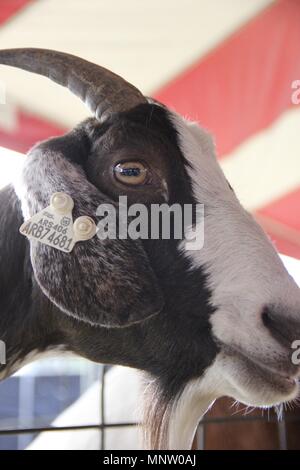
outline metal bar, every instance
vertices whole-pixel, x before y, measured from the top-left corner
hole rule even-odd
[[[287,450],[288,447],[287,442],[287,435],[286,422],[286,418],[284,410],[282,412],[282,419],[278,421],[278,426],[277,424],[278,429],[279,445],[279,450]]]
[[[205,448],[205,424],[201,422],[200,422],[197,429],[196,436],[196,446],[197,450],[204,450]]]
[[[107,366],[103,365],[101,373],[101,384],[100,399],[100,403],[101,423],[102,427],[100,433],[100,449],[103,450],[105,449],[105,381],[106,367]]]
[[[31,428],[9,429],[0,429],[0,435],[8,434],[29,433],[49,432],[77,430],[99,429],[106,428],[104,429],[111,428],[138,426],[140,423],[127,422],[122,423],[111,423],[88,425],[69,426],[57,427],[35,427]],[[213,418],[209,418],[201,421],[202,424],[219,424],[236,423],[242,421],[267,421],[266,418],[256,416],[252,417],[248,416],[247,417]],[[285,419],[286,422],[300,422],[300,417],[293,417],[287,416]],[[268,423],[269,422],[277,423],[278,421],[276,417],[268,419]]]
[[[113,428],[124,427],[137,426],[137,423],[113,423],[109,424],[105,424],[103,427],[101,424],[96,425],[82,425],[74,426],[52,427],[44,427],[28,428],[12,429],[8,429],[0,430],[0,435],[22,434],[31,433],[49,432],[66,431],[87,430],[92,429]]]
[[[19,382],[19,407],[18,405],[19,413],[18,425],[21,429],[24,426],[34,426],[34,398],[35,377],[30,375],[26,376],[21,376]],[[32,441],[32,436],[23,434],[18,435],[18,449],[23,449]]]

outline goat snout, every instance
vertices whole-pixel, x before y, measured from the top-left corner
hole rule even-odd
[[[296,320],[288,313],[288,309],[277,307],[279,306],[265,306],[262,312],[262,320],[263,324],[267,329],[273,338],[282,346],[286,348],[291,348],[293,342],[300,339],[300,314],[299,316],[299,320]]]

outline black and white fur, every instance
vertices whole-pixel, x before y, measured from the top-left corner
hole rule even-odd
[[[93,361],[130,366],[145,371],[144,424],[146,447],[160,449],[189,449],[199,419],[216,398],[226,394],[254,406],[269,406],[293,399],[298,395],[298,386],[294,379],[300,371],[291,361],[291,341],[300,338],[300,290],[288,274],[272,245],[256,222],[241,206],[218,165],[211,138],[205,131],[156,103],[150,102],[138,106],[130,111],[113,115],[103,123],[90,119],[65,136],[41,143],[32,149],[25,162],[21,183],[3,189],[0,194],[0,337],[7,344],[7,365],[0,368],[0,377],[5,378],[17,369],[34,352],[41,353],[57,349],[71,351]],[[30,242],[19,234],[18,229],[25,218],[46,206],[53,191],[66,191],[75,200],[75,215],[94,215],[96,206],[101,202],[114,201],[114,196],[97,181],[98,165],[104,155],[114,154],[122,141],[129,158],[132,146],[143,155],[150,148],[159,155],[169,176],[167,186],[168,204],[203,203],[205,208],[205,246],[199,251],[186,250],[186,240],[120,240],[101,242],[96,238],[76,245],[71,255],[54,250],[50,247]]]

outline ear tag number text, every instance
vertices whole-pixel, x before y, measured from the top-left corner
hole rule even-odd
[[[73,224],[72,212],[74,205],[73,199],[64,192],[55,193],[51,196],[50,205],[30,218],[21,225],[20,229],[20,233],[30,239],[52,247],[67,253],[71,252],[76,242],[88,240],[96,234],[96,226],[94,220],[87,216],[78,217]]]

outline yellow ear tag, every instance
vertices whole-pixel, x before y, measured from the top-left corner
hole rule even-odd
[[[96,226],[94,220],[87,216],[82,216],[75,220],[73,225],[72,211],[74,206],[74,201],[70,196],[62,192],[58,192],[51,195],[50,205],[23,223],[19,229],[20,233],[30,239],[52,247],[64,252],[70,253],[76,242],[88,240],[92,238],[96,233]]]

